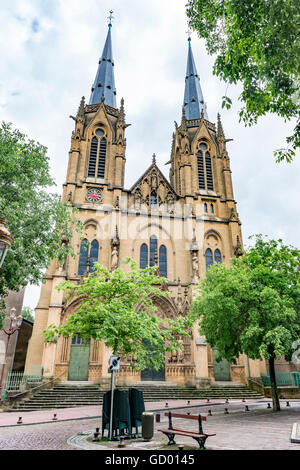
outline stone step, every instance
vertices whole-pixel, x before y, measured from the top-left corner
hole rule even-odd
[[[202,399],[208,398],[212,399],[229,398],[235,399],[250,398],[263,398],[260,394],[254,391],[250,390],[243,384],[227,383],[223,387],[220,383],[214,384],[209,388],[204,390],[199,390],[194,387],[177,386],[171,383],[161,382],[151,382],[145,383],[137,383],[131,387],[118,387],[119,390],[127,390],[133,387],[137,388],[143,392],[145,402],[154,401],[165,401],[181,399],[181,400]],[[29,411],[41,409],[56,409],[87,406],[100,406],[103,401],[103,395],[108,390],[102,390],[96,385],[89,384],[84,386],[77,384],[71,384],[57,384],[51,389],[42,390],[35,394],[32,398],[13,407],[8,411]]]

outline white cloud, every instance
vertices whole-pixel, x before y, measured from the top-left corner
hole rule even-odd
[[[187,50],[187,23],[185,15],[185,0],[125,0],[29,0],[11,0],[0,4],[0,51],[1,57],[0,102],[1,119],[11,122],[30,136],[48,147],[51,158],[51,169],[60,190],[65,178],[70,138],[74,123],[67,117],[76,112],[82,94],[88,99],[107,32],[107,17],[110,9],[114,9],[113,45],[118,103],[124,97],[128,122],[133,124],[127,131],[126,187],[130,187],[150,164],[153,152],[157,153],[157,162],[167,176],[169,168],[163,164],[169,159],[174,120],[180,121],[183,98]],[[223,127],[228,138],[235,138],[227,145],[230,153],[234,190],[243,227],[244,241],[252,233],[265,233],[272,237],[281,237],[288,243],[297,245],[299,237],[299,163],[296,159],[292,164],[275,164],[272,150],[285,144],[285,136],[292,132],[292,123],[286,124],[276,116],[266,116],[256,127],[246,128],[238,121],[238,87],[231,86],[227,94],[235,100],[231,111],[222,111]],[[193,34],[192,46],[210,119],[215,122],[226,87],[212,73],[213,58],[207,56],[204,43]],[[38,289],[27,288],[25,304],[35,307],[38,297]]]

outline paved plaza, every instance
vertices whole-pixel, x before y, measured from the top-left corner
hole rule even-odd
[[[146,443],[141,439],[126,441],[126,450],[155,450],[172,449],[177,450],[177,446],[167,447],[167,438],[156,430],[160,428],[166,428],[168,418],[164,416],[166,410],[176,407],[176,412],[206,415],[208,420],[203,423],[204,431],[210,433],[216,433],[215,437],[210,437],[207,441],[206,449],[214,450],[300,450],[300,444],[290,442],[293,424],[300,421],[300,402],[290,400],[290,407],[286,407],[286,401],[282,401],[282,411],[278,414],[267,408],[268,400],[261,400],[253,401],[249,400],[245,403],[240,400],[230,400],[229,404],[222,401],[206,404],[203,399],[201,404],[192,402],[190,407],[185,406],[187,401],[176,401],[168,403],[168,409],[163,402],[145,403],[148,410],[160,410],[161,422],[155,424],[155,435],[151,442]],[[93,418],[93,413],[100,410],[93,407],[79,409],[72,409],[73,417],[70,410],[62,410],[42,412],[45,422],[40,424],[35,424],[3,426],[5,418],[11,415],[15,420],[16,413],[1,413],[2,427],[0,427],[0,450],[100,450],[105,449],[118,450],[118,442],[104,443],[93,443],[90,438],[96,427],[101,427],[101,417]],[[176,436],[176,444],[185,444],[189,449],[198,447],[194,440],[181,436]],[[197,429],[197,423],[178,418],[176,422],[177,427],[192,429]],[[53,412],[57,413],[58,418],[66,421],[52,422]],[[22,420],[26,424],[30,413],[23,413]],[[247,405],[250,411],[244,411]],[[211,409],[212,416],[207,416]],[[226,407],[229,414],[224,413]],[[178,409],[178,405],[183,407]]]

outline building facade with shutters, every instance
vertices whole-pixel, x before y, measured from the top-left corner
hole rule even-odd
[[[106,385],[110,376],[107,371],[108,360],[111,353],[104,344],[95,344],[92,339],[86,347],[79,336],[72,339],[59,338],[57,344],[45,344],[41,331],[51,324],[61,325],[77,307],[80,299],[67,303],[62,292],[57,291],[56,286],[66,279],[78,284],[87,273],[92,272],[95,260],[113,270],[127,257],[135,259],[141,268],[156,265],[161,275],[168,279],[167,288],[171,294],[170,298],[153,299],[159,315],[175,318],[188,312],[194,287],[205,277],[206,270],[214,263],[230,263],[232,258],[241,255],[242,239],[241,227],[233,192],[231,171],[225,136],[219,115],[216,125],[209,120],[189,38],[184,100],[181,123],[175,123],[170,161],[169,181],[161,172],[153,155],[151,164],[129,190],[124,187],[126,155],[126,119],[123,98],[117,108],[110,23],[104,49],[99,64],[89,103],[82,98],[76,117],[74,130],[72,134],[68,168],[62,199],[79,210],[79,216],[84,224],[84,241],[76,232],[72,240],[78,257],[67,259],[62,268],[54,260],[47,271],[36,310],[34,328],[28,351],[26,366],[42,366],[46,377],[57,377],[61,380],[89,380]],[[246,376],[259,377],[263,363],[241,356],[235,365],[215,361],[216,353],[195,328],[188,337],[180,339],[184,350],[166,355],[165,366],[159,371],[147,370],[140,372],[132,371],[126,361],[122,360],[118,383],[131,384],[141,380],[161,381],[204,386],[216,380],[244,382]]]

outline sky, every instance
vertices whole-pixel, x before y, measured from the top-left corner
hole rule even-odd
[[[112,34],[118,106],[124,96],[127,122],[133,124],[127,130],[127,154],[125,187],[130,188],[152,162],[152,154],[156,153],[158,166],[168,178],[169,167],[164,164],[169,160],[174,120],[180,122],[183,101],[187,54],[187,20],[185,14],[185,0],[84,0],[0,0],[0,55],[1,59],[0,90],[0,117],[48,148],[52,175],[57,183],[56,192],[61,193],[66,174],[71,134],[75,124],[68,116],[76,114],[82,95],[88,100],[107,33],[107,18],[112,8],[114,17]],[[226,145],[230,156],[234,193],[242,225],[244,244],[251,234],[261,233],[299,247],[300,218],[299,213],[299,178],[300,170],[299,155],[292,164],[282,163],[276,164],[273,151],[284,146],[286,136],[292,133],[294,122],[286,123],[275,115],[269,115],[259,120],[257,126],[247,127],[238,122],[240,84],[228,86],[212,74],[214,58],[207,55],[204,41],[192,33],[192,48],[210,121],[215,122],[220,111],[226,138],[235,139]],[[39,286],[26,287],[24,305],[34,308],[37,304],[40,290]],[[231,110],[221,110],[221,104],[225,91],[234,102]]]

